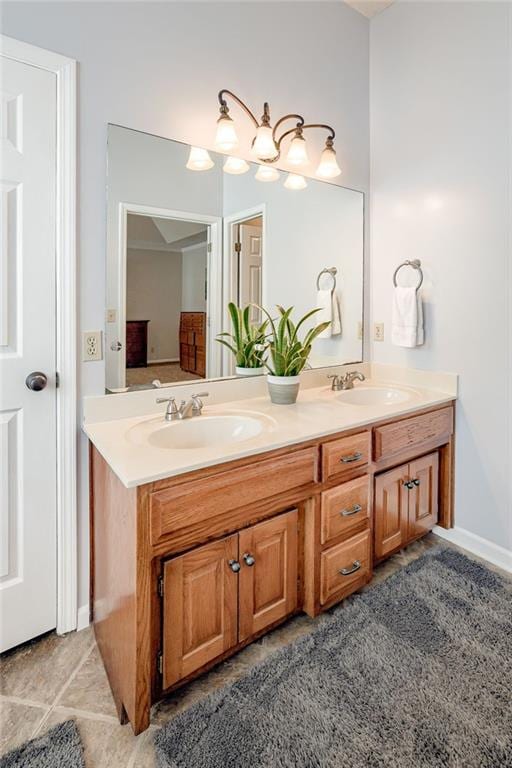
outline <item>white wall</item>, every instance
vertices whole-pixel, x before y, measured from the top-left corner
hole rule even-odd
[[[107,122],[115,123],[212,148],[219,88],[225,87],[240,93],[259,113],[263,99],[269,100],[277,115],[300,110],[308,119],[326,121],[337,128],[337,148],[344,171],[341,184],[365,191],[368,187],[368,20],[338,0],[331,2],[272,3],[252,2],[203,3],[97,2],[3,2],[2,7],[2,33],[79,60],[79,272],[80,328],[103,329],[105,304],[105,195]],[[86,440],[80,439],[79,535],[80,545],[79,606],[88,601],[88,484]],[[104,392],[104,363],[80,364],[80,395]]]
[[[128,248],[127,256],[126,320],[149,320],[148,331],[148,361],[163,360],[179,360],[179,326],[182,301],[182,261],[181,252],[153,251]]]
[[[373,344],[372,360],[460,373],[460,399],[457,409],[456,487],[456,525],[512,550],[510,426],[511,411],[510,366],[511,334],[510,320],[511,124],[511,4],[486,2],[426,3],[398,2],[371,21],[371,274],[372,320],[385,322],[386,342]],[[421,258],[425,274],[426,346],[409,351],[390,345],[392,272],[399,262],[407,258]]]

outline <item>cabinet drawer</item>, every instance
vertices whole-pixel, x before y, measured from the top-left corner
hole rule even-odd
[[[370,531],[366,530],[344,542],[321,553],[320,580],[320,601],[323,605],[335,598],[341,599],[357,589],[367,581],[370,573]]]
[[[154,492],[150,496],[151,542],[155,545],[168,536],[174,536],[180,541],[184,540],[187,528],[189,532],[185,543],[190,544],[210,538],[216,534],[242,527],[255,515],[251,506],[283,493],[317,482],[317,448],[309,447],[272,458],[224,471],[202,479],[197,479]]]
[[[323,480],[341,475],[351,470],[365,465],[369,462],[370,454],[370,431],[365,431],[322,444],[322,464]]]
[[[385,459],[417,445],[433,440],[445,437],[449,438],[453,431],[453,410],[450,406],[439,410],[379,427],[374,430],[374,438],[375,460]]]
[[[321,508],[321,543],[325,544],[342,534],[350,532],[363,526],[367,526],[369,519],[369,479],[367,475],[348,482],[322,493]]]

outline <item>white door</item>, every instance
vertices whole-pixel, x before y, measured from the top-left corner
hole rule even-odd
[[[239,273],[239,306],[245,306],[249,304],[261,304],[261,283],[262,261],[262,226],[242,223],[240,227],[240,250]],[[252,322],[258,322],[261,314],[255,307],[251,307],[250,316]]]
[[[0,89],[0,231],[0,611],[0,652],[56,627],[56,395],[55,238],[56,76],[48,71],[2,57]],[[47,377],[46,386],[43,377],[33,377],[26,383],[27,375],[40,371]]]

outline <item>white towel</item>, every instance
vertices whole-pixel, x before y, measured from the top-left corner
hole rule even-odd
[[[316,313],[315,320],[317,324],[324,322],[330,322],[330,325],[317,337],[321,339],[330,338],[333,336],[341,334],[341,316],[338,298],[335,292],[330,290],[319,290],[317,293],[317,308],[322,311]]]
[[[394,290],[392,314],[392,343],[398,346],[408,347],[410,348],[424,344],[423,312],[422,301],[420,293],[413,287],[396,286]]]

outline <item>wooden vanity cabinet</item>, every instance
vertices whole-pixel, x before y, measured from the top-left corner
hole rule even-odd
[[[95,633],[121,721],[129,719],[136,734],[149,726],[151,702],[211,667],[301,609],[313,618],[371,581],[373,565],[438,525],[453,527],[453,403],[206,468],[127,489],[95,448],[91,446],[91,526],[93,542],[92,589]]]
[[[289,615],[297,609],[298,551],[298,513],[295,509],[244,530],[166,561],[163,566],[162,667],[162,685],[165,690],[200,669],[232,648]]]
[[[374,505],[375,523],[375,556],[377,560],[383,559],[412,541],[430,531],[438,521],[439,497],[439,454],[435,452],[376,476]]]

